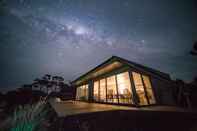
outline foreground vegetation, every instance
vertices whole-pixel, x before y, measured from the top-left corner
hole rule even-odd
[[[2,129],[5,131],[36,131],[41,130],[43,131],[45,127],[44,126],[44,122],[46,122],[46,115],[49,110],[48,111],[47,106],[46,97],[35,103],[31,105],[29,103],[28,105],[20,106],[16,108],[15,109],[13,113],[5,120],[1,128]]]

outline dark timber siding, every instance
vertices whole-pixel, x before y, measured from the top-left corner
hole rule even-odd
[[[158,104],[167,105],[175,105],[175,101],[174,101],[172,89],[173,85],[170,81],[159,79],[155,77],[151,77],[152,86],[153,86],[155,92],[156,98],[158,102]]]

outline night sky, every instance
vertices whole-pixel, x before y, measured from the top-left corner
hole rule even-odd
[[[35,78],[43,76],[45,74],[59,75],[64,77],[66,81],[72,80],[94,67],[113,55],[116,55],[124,58],[159,70],[170,74],[173,79],[179,78],[190,82],[194,76],[197,76],[197,57],[189,55],[193,42],[197,40],[197,3],[193,0],[7,0],[4,12],[0,17],[0,90],[6,90],[18,87],[23,84],[31,83]]]

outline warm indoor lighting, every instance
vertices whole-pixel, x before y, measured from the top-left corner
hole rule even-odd
[[[118,98],[116,84],[115,75],[112,76],[108,77],[107,78],[107,102],[113,103],[117,103],[118,102]]]
[[[121,73],[117,75],[117,81],[118,89],[119,99],[119,103],[122,103],[129,104],[133,103],[132,98],[133,94],[132,96],[131,85],[129,77],[129,73],[127,72],[123,72],[125,73]]]
[[[76,99],[79,100],[88,100],[88,95],[89,97],[88,90],[88,84],[84,85],[78,87],[76,93],[77,91],[76,95]]]
[[[94,88],[93,86],[94,91],[93,95],[94,93],[94,99],[95,101],[99,101],[99,81],[95,81],[94,84]]]
[[[137,95],[138,97],[138,101],[140,105],[147,105],[148,103],[145,93],[143,84],[141,76],[141,74],[134,72],[132,72],[133,77],[136,90]]]

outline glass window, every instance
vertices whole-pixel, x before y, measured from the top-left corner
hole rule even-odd
[[[88,84],[87,84],[85,85],[84,85],[77,87],[76,99],[79,100],[88,100]]]
[[[80,87],[77,87],[77,91],[76,98],[77,100],[81,100],[81,98],[83,95],[83,91],[82,86],[78,86]]]
[[[94,97],[93,97],[95,101],[99,101],[99,83],[100,82],[96,81],[94,83]]]
[[[79,100],[80,96],[80,87],[77,87],[76,90],[76,100]]]
[[[81,93],[81,98],[79,98],[84,100],[85,98],[85,86],[81,85],[83,86],[80,87],[82,92]]]
[[[141,75],[141,74],[134,72],[132,72],[134,82],[136,91],[138,98],[138,103],[141,105],[147,105],[148,104],[145,93],[142,80]]]
[[[117,93],[116,84],[115,75],[112,76],[107,78],[107,102],[113,103],[117,103],[118,102],[118,98]]]
[[[80,93],[79,97],[80,95],[79,99],[81,100],[85,100],[85,96],[84,98],[85,94],[84,86],[80,86]]]
[[[149,100],[150,104],[155,104],[156,103],[152,88],[150,80],[148,76],[142,75],[145,86],[146,92],[147,92],[147,96]]]
[[[127,72],[123,72],[125,73],[118,74],[117,77],[118,92],[119,96],[119,103],[124,103],[129,104],[133,103],[132,98],[133,94],[132,96],[131,85],[129,75],[129,73]]]
[[[106,83],[105,79],[101,79],[100,82],[100,101],[102,102],[106,102]]]
[[[88,84],[87,84],[85,85],[84,86],[85,94],[84,95],[86,100],[88,100],[89,93],[88,95],[89,91],[88,90]]]

